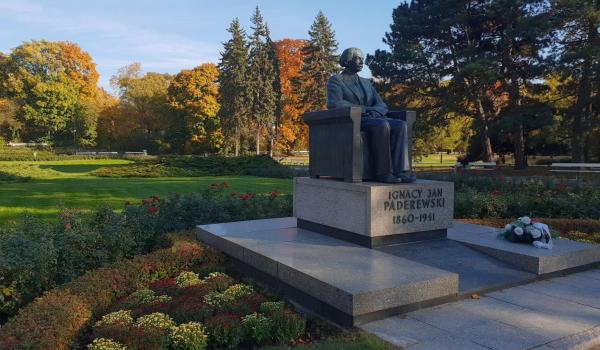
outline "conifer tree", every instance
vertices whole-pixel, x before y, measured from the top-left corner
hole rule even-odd
[[[574,99],[574,103],[567,110],[564,126],[569,135],[571,147],[571,157],[573,162],[589,162],[594,144],[598,147],[600,143],[595,135],[600,134],[600,0],[554,0],[554,17],[557,22],[554,26],[555,38],[555,45],[561,49],[552,51],[553,60],[557,65],[557,72],[561,79],[561,99]]]
[[[255,12],[251,19],[253,32],[250,38],[250,51],[248,79],[248,86],[250,115],[256,129],[256,153],[259,154],[260,148],[260,135],[263,128],[272,126],[274,122],[277,96],[274,87],[276,80],[278,80],[273,62],[274,54],[274,48],[271,41],[268,27],[263,18],[257,6]]]
[[[247,100],[248,96],[248,50],[246,40],[246,35],[237,18],[231,22],[228,32],[231,33],[231,39],[224,43],[224,50],[221,54],[221,59],[218,66],[220,72],[218,81],[219,83],[219,103],[221,107],[219,114],[223,132],[229,144],[233,143],[235,155],[239,156],[241,145],[242,131],[248,126],[249,112]]]
[[[310,38],[307,44],[303,50],[304,59],[299,86],[299,92],[302,96],[303,109],[310,111],[315,110],[323,109],[326,102],[326,85],[330,76],[338,72],[339,68],[336,52],[338,48],[338,44],[335,38],[335,34],[331,27],[330,23],[321,10],[319,11],[309,31]]]

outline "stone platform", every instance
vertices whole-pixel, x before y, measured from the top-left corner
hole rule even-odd
[[[291,217],[198,226],[198,239],[222,251],[233,258],[237,269],[260,280],[310,311],[342,326],[347,327],[467,297],[472,293],[483,293],[528,283],[552,274],[563,273],[600,261],[599,247],[558,239],[553,250],[538,249],[528,245],[510,243],[496,238],[497,230],[485,226],[469,225],[455,222],[448,234],[448,238],[407,244],[399,244],[371,249],[297,227],[297,218]]]
[[[566,240],[554,240],[554,246],[552,250],[534,248],[527,244],[516,244],[496,237],[502,230],[484,226],[460,223],[456,223],[455,229],[448,233],[448,238],[461,243],[495,258],[508,263],[522,270],[539,275],[546,275],[572,269],[582,268],[592,264],[600,262],[600,245],[589,244]]]
[[[272,287],[281,291],[296,302],[327,319],[346,327],[417,309],[423,306],[453,300],[458,294],[458,278],[457,274],[298,228],[295,217],[198,226],[198,236],[200,240],[224,252],[235,259],[243,271],[261,279]]]

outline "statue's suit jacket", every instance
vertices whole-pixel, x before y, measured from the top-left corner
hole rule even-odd
[[[327,87],[327,108],[330,109],[342,107],[361,107],[363,114],[370,114],[381,117],[386,115],[388,111],[387,106],[380,97],[369,80],[358,76],[359,82],[364,92],[365,100],[360,100],[360,93],[356,91],[356,87],[353,83],[348,83],[342,78],[341,75],[334,75],[328,80]]]

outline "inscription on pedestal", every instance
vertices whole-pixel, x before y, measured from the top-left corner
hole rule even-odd
[[[384,203],[384,211],[402,214],[392,215],[392,223],[396,225],[408,224],[415,222],[423,223],[435,221],[436,210],[445,208],[445,201],[443,188],[430,188],[428,189],[402,189],[389,191],[387,200]]]
[[[393,185],[366,182],[355,184],[331,180],[321,180],[305,178],[296,178],[294,192],[294,215],[300,219],[370,237],[376,237],[399,234],[441,230],[451,227],[453,214],[453,183],[436,181],[420,180],[414,183]]]

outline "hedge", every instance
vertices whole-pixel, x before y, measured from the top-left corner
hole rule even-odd
[[[44,294],[22,309],[0,329],[0,349],[49,349],[64,350],[69,349],[75,344],[77,337],[93,318],[103,314],[117,299],[127,295],[155,280],[174,276],[180,271],[223,263],[224,256],[212,249],[196,242],[192,237],[180,235],[171,235],[172,246],[149,254],[122,261],[109,268],[102,268],[91,271],[76,279]]]

